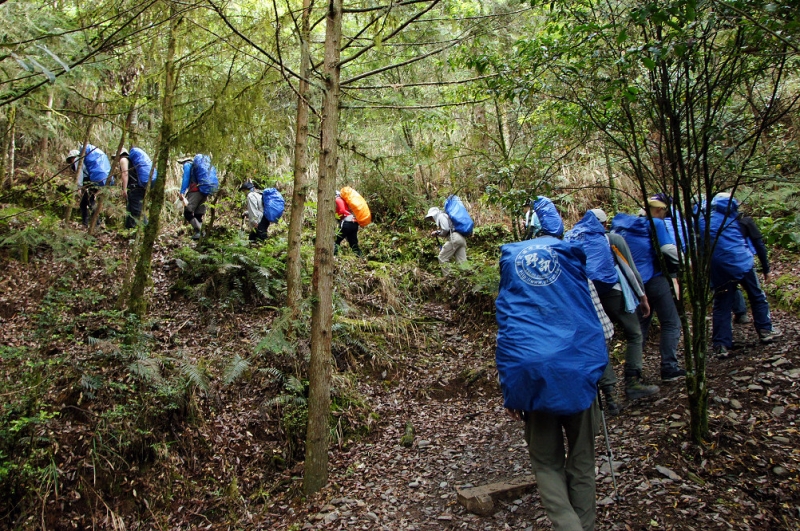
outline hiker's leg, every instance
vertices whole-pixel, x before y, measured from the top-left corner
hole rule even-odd
[[[732,311],[736,316],[741,316],[746,315],[747,309],[743,294],[741,289],[737,289],[734,300]]]
[[[747,293],[753,313],[753,320],[756,330],[772,330],[773,326],[771,320],[769,305],[765,294],[761,286],[755,269],[751,269],[740,281],[740,283]]]
[[[466,240],[461,234],[455,233],[452,238],[455,248],[454,257],[456,262],[463,262],[467,260],[466,249]]]
[[[595,459],[593,413],[594,408],[591,407],[577,414],[566,417],[562,420],[569,447],[565,469],[569,494],[570,502],[579,518],[584,531],[594,530],[595,524],[596,502],[595,469]]]
[[[642,332],[639,320],[635,313],[629,313],[625,311],[625,301],[624,296],[621,291],[612,289],[600,297],[603,308],[611,321],[621,325],[626,341],[625,375],[641,374],[642,366]]]
[[[737,282],[731,281],[714,290],[712,317],[712,345],[717,346],[732,347],[732,336],[731,309],[733,305],[737,288],[738,290]]]
[[[570,493],[567,483],[564,437],[559,417],[541,412],[528,412],[525,424],[525,437],[540,496],[548,517],[556,530],[583,531],[581,520],[571,504]]]
[[[660,346],[661,362],[661,373],[674,371],[679,369],[677,354],[678,344],[680,340],[681,330],[680,318],[670,289],[670,279],[662,275],[649,280],[646,288],[648,300],[652,311],[657,314],[661,328]],[[730,322],[730,306],[728,316]]]
[[[89,218],[89,203],[88,192],[85,188],[81,191],[80,204],[80,209],[82,221],[84,225],[88,226]]]
[[[143,201],[146,189],[139,187],[134,188],[128,188],[127,193],[127,213],[125,221],[125,228],[129,229],[136,227],[138,221],[141,217],[143,205]]]
[[[440,251],[438,258],[439,262],[443,264],[448,262],[452,259],[454,255],[456,250],[451,237],[448,237],[445,242]]]
[[[347,239],[348,243],[353,251],[357,256],[362,256],[358,241],[358,236],[359,226],[357,222],[344,222],[343,227],[343,232]]]
[[[267,220],[266,216],[262,216],[262,217],[257,226],[255,230],[256,238],[258,240],[266,240],[268,237],[268,227],[270,226],[270,222]]]

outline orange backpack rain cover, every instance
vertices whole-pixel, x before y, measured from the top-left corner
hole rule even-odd
[[[369,225],[372,221],[370,210],[365,200],[358,192],[347,186],[346,186],[341,189],[340,194],[352,212],[358,224],[362,227]]]

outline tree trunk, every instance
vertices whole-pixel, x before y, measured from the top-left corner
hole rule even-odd
[[[42,138],[40,143],[39,150],[39,156],[40,160],[48,160],[49,141],[49,137],[46,133]],[[47,111],[45,112],[45,116],[44,120],[48,124],[52,116],[52,110],[54,99],[54,90],[50,89],[48,92],[48,96]]]
[[[330,384],[332,367],[331,342],[333,275],[333,241],[336,227],[335,214],[335,188],[336,180],[340,69],[340,53],[342,18],[342,0],[328,0],[324,65],[325,91],[322,116],[318,190],[318,212],[312,287],[313,299],[311,333],[311,356],[309,370],[308,424],[306,441],[305,468],[303,487],[306,494],[316,493],[328,483],[328,451],[330,408]]]
[[[145,294],[145,289],[151,278],[151,261],[154,244],[160,228],[160,217],[164,201],[167,170],[173,137],[173,95],[177,81],[175,73],[175,61],[177,27],[179,23],[176,3],[170,3],[170,30],[165,68],[164,91],[162,103],[162,121],[160,133],[160,144],[157,156],[157,170],[160,177],[156,180],[148,194],[149,198],[149,222],[145,226],[137,261],[132,282],[128,306],[128,311],[141,317],[146,313],[147,305]]]
[[[307,77],[309,73],[310,58],[309,47],[310,19],[310,0],[303,0],[303,8],[301,24],[301,58],[300,75],[304,78],[299,81],[297,106],[295,151],[294,156],[294,181],[288,238],[287,263],[287,304],[290,309],[290,324],[300,316],[300,306],[302,299],[302,265],[301,245],[305,203],[308,196],[310,185],[308,178],[308,156],[307,152],[309,121],[309,106],[307,100],[308,86]]]
[[[16,154],[16,108],[15,106],[11,108],[10,129],[8,164],[7,182],[8,182],[7,188],[10,188],[14,186],[16,166],[15,156]]]

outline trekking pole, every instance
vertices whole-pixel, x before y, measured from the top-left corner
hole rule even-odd
[[[613,461],[613,456],[610,444],[602,399],[599,388],[598,389],[597,396],[600,409],[602,424],[607,451],[607,455],[614,491],[614,501],[620,502],[621,498],[619,494],[615,477]]]

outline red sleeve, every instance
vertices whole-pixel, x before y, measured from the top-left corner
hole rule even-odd
[[[336,205],[336,214],[338,218],[343,218],[352,214],[347,207],[346,203],[341,197],[337,197],[335,201]]]

